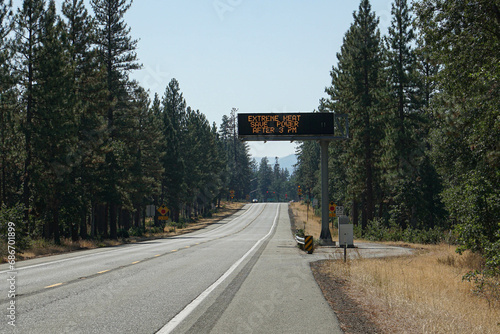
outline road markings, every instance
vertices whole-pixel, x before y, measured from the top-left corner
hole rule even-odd
[[[16,268],[17,271],[22,270],[34,268],[44,266],[55,264],[72,260],[84,258],[89,257],[94,257],[97,255],[107,255],[114,252],[122,251],[122,249],[116,249],[114,250],[106,250],[98,253],[72,257],[70,258],[53,261],[43,263],[19,268]],[[5,271],[0,271],[0,275],[1,274],[8,272],[8,270],[3,270]]]
[[[169,334],[201,304],[208,296],[208,295],[227,279],[246,258],[266,239],[271,235],[277,223],[279,215],[279,211],[280,205],[278,205],[275,217],[271,228],[268,233],[254,244],[255,245],[237,261],[216,281],[204,291],[195,299],[173,318],[163,327],[155,334]]]
[[[162,255],[160,254],[158,254],[153,257],[158,257]]]
[[[98,272],[98,274],[102,274],[110,271],[111,270],[106,270]]]
[[[39,267],[52,265],[57,264],[64,262],[90,257],[93,257],[103,255],[105,256],[115,252],[120,252],[124,250],[120,248],[115,249],[99,251],[100,252],[92,252],[92,254],[87,254],[59,260],[51,261],[33,265],[29,265],[24,267],[16,268],[17,271],[30,269]],[[231,219],[225,224],[203,233],[200,235],[206,235],[208,236],[224,226],[229,222],[233,222],[242,218],[247,215],[254,210],[258,206],[251,206],[251,208],[247,210],[242,214],[236,217]],[[1,270],[0,274],[3,274],[9,272],[9,270]],[[150,246],[144,244],[143,247],[145,248],[156,247],[154,246]]]
[[[56,283],[58,284],[49,285],[51,286],[46,286],[45,289],[52,288],[63,285],[63,283]]]
[[[177,250],[173,250],[170,252],[177,252],[179,250],[175,249]]]
[[[136,261],[131,264],[136,264],[142,261]]]

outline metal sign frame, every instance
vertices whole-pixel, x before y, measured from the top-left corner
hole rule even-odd
[[[347,115],[343,114],[325,113],[314,113],[297,112],[293,113],[238,113],[238,139],[246,141],[293,141],[316,140],[335,140],[348,138],[349,127],[348,129]]]
[[[319,141],[321,149],[321,177],[322,199],[321,203],[322,221],[322,228],[320,238],[322,244],[336,244],[332,239],[329,228],[328,183],[328,146],[330,141],[335,140],[344,140],[349,138],[349,126],[347,114],[323,113],[268,113],[266,114],[238,114],[238,138],[245,141],[298,141],[315,140]]]

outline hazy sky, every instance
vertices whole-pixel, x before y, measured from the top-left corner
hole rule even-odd
[[[340,51],[343,37],[353,20],[351,15],[359,6],[359,0],[266,0],[135,0],[125,18],[130,29],[132,37],[139,40],[137,53],[143,68],[132,75],[144,88],[149,89],[153,98],[155,92],[162,96],[169,81],[174,77],[178,80],[187,104],[205,114],[210,122],[219,124],[223,115],[228,115],[233,106],[241,112],[273,112],[312,111],[317,108],[321,97],[325,97],[324,88],[330,84],[329,72],[337,60],[336,53]],[[254,156],[280,157],[295,153],[295,145],[288,142],[250,142],[250,153]],[[372,7],[380,18],[381,33],[385,34],[390,21],[391,0],[371,0]],[[63,0],[57,0],[58,10]]]

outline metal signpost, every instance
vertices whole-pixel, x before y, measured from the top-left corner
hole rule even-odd
[[[322,227],[320,238],[321,244],[335,244],[332,240],[329,225],[328,167],[328,145],[330,141],[335,140],[348,139],[348,122],[347,115],[339,115],[332,113],[298,113],[242,113],[238,114],[238,135],[240,139],[248,141],[298,141],[315,140],[319,141],[321,149],[321,179],[322,197],[321,201]]]

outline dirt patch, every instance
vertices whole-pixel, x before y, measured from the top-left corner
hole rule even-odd
[[[328,266],[325,265],[327,260],[311,263],[311,270],[327,301],[336,314],[342,330],[347,334],[357,334],[382,333],[382,331],[372,322],[368,313],[366,313],[362,306],[353,299],[350,295],[349,286],[346,280],[340,277],[337,277],[328,272]]]

